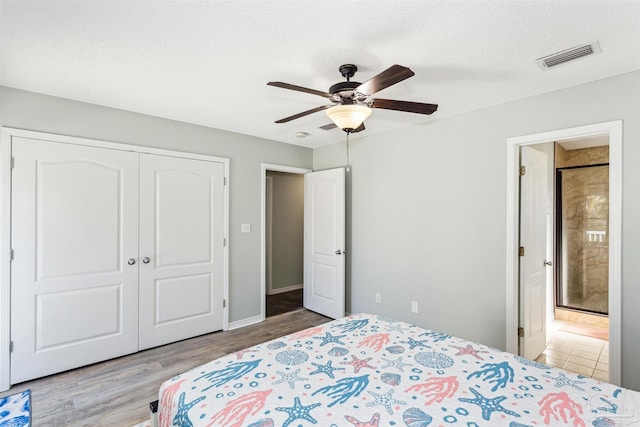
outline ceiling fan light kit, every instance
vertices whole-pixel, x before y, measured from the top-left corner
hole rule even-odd
[[[348,104],[344,105],[338,104],[326,110],[327,116],[341,129],[348,132],[351,132],[359,127],[371,114],[372,110],[365,105],[353,104]]]
[[[438,105],[415,102],[372,98],[373,94],[415,75],[413,71],[406,67],[395,64],[362,84],[351,80],[357,70],[357,66],[350,64],[345,64],[339,67],[339,71],[346,81],[337,83],[331,86],[328,92],[321,91],[278,81],[266,83],[268,85],[315,95],[329,99],[334,104],[317,107],[276,121],[275,123],[284,123],[325,109],[328,117],[341,129],[349,133],[364,130],[364,122],[371,114],[372,108],[394,110],[429,115],[437,110]]]

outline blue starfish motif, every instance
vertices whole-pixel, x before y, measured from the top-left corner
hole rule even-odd
[[[336,368],[332,367],[332,361],[328,361],[327,365],[323,365],[312,362],[312,365],[316,366],[317,370],[309,373],[311,375],[323,373],[327,374],[329,377],[333,379],[334,377],[333,371],[338,370],[345,370],[345,368]]]
[[[395,390],[391,389],[385,394],[379,394],[369,391],[367,392],[374,397],[375,401],[366,404],[367,408],[368,407],[379,405],[384,406],[390,415],[394,414],[392,409],[390,405],[397,404],[406,404],[406,402],[393,399],[391,396]]]
[[[291,389],[294,389],[296,381],[308,381],[308,378],[301,378],[296,375],[301,371],[298,368],[296,371],[288,373],[277,371],[275,372],[281,376],[281,379],[273,383],[273,385],[281,384],[285,382],[288,383]]]
[[[318,339],[324,341],[319,345],[322,346],[334,342],[342,345],[346,345],[346,344],[338,340],[341,338],[345,337],[347,335],[343,335],[333,336],[328,332],[325,333],[327,334],[323,337],[313,337],[314,339]]]
[[[303,419],[308,421],[314,424],[317,424],[317,420],[312,417],[309,413],[311,410],[321,405],[320,403],[315,403],[308,406],[302,405],[299,397],[294,397],[294,407],[278,407],[274,409],[285,412],[289,415],[287,419],[282,425],[282,427],[286,427],[290,424],[297,419]]]
[[[403,369],[404,366],[413,366],[410,364],[402,363],[402,356],[401,356],[397,358],[399,359],[393,360],[389,360],[385,358],[382,358],[387,364],[381,367],[381,369],[386,368],[393,367],[398,369],[402,372],[404,372]]]
[[[495,411],[503,412],[516,417],[520,417],[520,415],[501,406],[500,403],[506,399],[506,396],[500,396],[493,398],[487,398],[483,396],[477,391],[473,388],[468,389],[477,397],[475,399],[461,398],[458,399],[459,401],[471,403],[479,406],[482,410],[482,416],[486,421],[490,420],[491,414]]]
[[[584,384],[586,381],[569,380],[563,372],[559,372],[559,376],[555,377],[548,375],[542,375],[555,381],[556,381],[555,386],[556,388],[560,388],[566,385],[573,387],[581,392],[585,390],[576,384]]]
[[[411,337],[409,337],[409,341],[400,341],[400,343],[410,344],[409,345],[411,350],[415,349],[416,347],[420,347],[431,348],[431,347],[425,344],[425,340],[420,341],[416,340]]]

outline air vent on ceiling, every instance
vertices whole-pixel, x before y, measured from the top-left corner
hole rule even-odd
[[[545,70],[579,58],[602,52],[597,41],[592,43],[581,45],[537,59],[536,62],[541,69]]]
[[[334,123],[330,123],[319,127],[321,129],[325,130],[329,130],[333,129],[337,127]]]

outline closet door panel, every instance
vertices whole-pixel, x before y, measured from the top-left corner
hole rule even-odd
[[[11,358],[11,381],[15,383],[137,351],[138,297],[138,265],[128,265],[127,260],[138,256],[138,154],[128,152],[25,138],[12,138],[15,166],[12,172],[12,245],[15,255],[12,265],[11,282],[12,307],[11,314],[11,335],[13,343]]]
[[[152,347],[222,329],[223,318],[224,204],[223,194],[224,184],[224,163],[151,155],[141,155],[140,169],[140,329],[139,333],[140,349]]]

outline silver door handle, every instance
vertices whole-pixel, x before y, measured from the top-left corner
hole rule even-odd
[[[543,265],[546,266],[550,266],[554,265],[552,263],[552,261],[549,261],[545,260],[544,262],[543,260]]]
[[[132,258],[128,259],[127,263],[129,264],[127,265],[134,265],[136,262],[135,258]]]
[[[150,262],[150,258],[148,257],[144,257],[142,260],[142,261],[144,264],[148,264]]]

